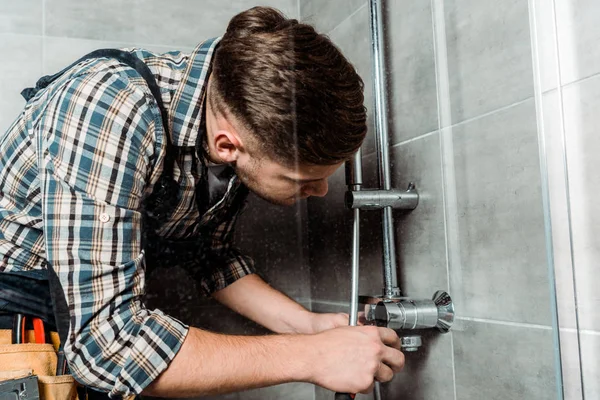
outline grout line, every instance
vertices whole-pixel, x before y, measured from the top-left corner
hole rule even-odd
[[[579,331],[579,334],[595,336],[599,336],[600,338],[600,331],[588,330],[578,330]],[[575,332],[578,329],[570,328],[568,329],[564,329],[569,332],[571,331]]]
[[[331,35],[335,30],[345,22],[351,18],[360,11],[367,6],[367,1],[365,1],[362,6],[361,6],[358,8],[348,16],[345,18],[333,28],[327,32],[327,35]]]
[[[312,299],[311,301],[312,305],[327,305],[343,307],[348,307],[350,303],[348,302],[332,301],[322,300],[318,300]]]
[[[534,95],[529,97],[499,108],[490,111],[468,119],[459,122],[453,125],[449,126],[442,126],[441,130],[443,129],[458,127],[462,125],[482,119],[507,110],[516,107],[534,99],[535,99]]]
[[[456,320],[491,324],[535,329],[548,330],[553,330],[552,326],[537,324],[490,319],[473,317],[457,316]],[[341,307],[348,307],[349,302],[337,301],[319,300],[311,299],[310,302],[314,305],[336,306]],[[578,330],[582,334],[596,336],[600,336],[600,331],[590,330]],[[560,331],[573,333],[577,332],[577,328],[560,328]],[[302,303],[308,301],[307,299],[296,299],[295,301]]]
[[[485,323],[489,324],[510,326],[526,328],[538,329],[547,330],[554,330],[551,326],[542,325],[538,324],[524,323],[507,321],[488,319],[483,318],[467,317],[456,317],[457,320],[473,322]]]
[[[425,133],[416,137],[399,142],[391,145],[390,147],[391,149],[405,145],[409,143],[417,141],[428,137],[434,135],[440,131],[436,129],[436,130]],[[361,157],[366,157],[371,156],[377,153],[377,152],[378,151],[374,150],[367,153],[363,153]]]
[[[435,134],[445,129],[453,128],[476,121],[483,118],[488,117],[500,112],[505,111],[513,107],[516,107],[536,98],[532,96],[522,100],[518,101],[514,103],[507,105],[465,120],[459,122],[453,125],[444,127],[442,127],[440,123],[440,129],[428,132],[413,138],[402,141],[391,145],[391,148],[399,147],[418,140],[423,139],[427,137]],[[363,153],[363,157],[371,156],[376,153],[376,149],[367,153]],[[548,93],[557,89],[552,89],[544,93]]]
[[[433,135],[437,134],[439,131],[437,128],[436,130],[428,132],[417,137],[416,137],[399,142],[391,145],[390,147],[392,148],[399,147],[406,144],[417,141],[418,140],[426,138]]]
[[[588,76],[576,79],[576,80],[561,84],[563,89],[572,86],[595,79],[596,78],[600,78],[600,71]],[[544,91],[543,90],[543,94],[547,94],[558,90],[558,87],[553,87]]]
[[[591,80],[595,78],[599,78],[600,76],[600,71],[589,76],[584,77],[564,84],[562,84],[562,88],[565,88],[570,86],[573,85]]]
[[[2,36],[6,36],[10,37],[11,36],[22,36],[34,38],[41,38],[44,36],[40,34],[23,33],[11,32],[0,32],[1,37]]]

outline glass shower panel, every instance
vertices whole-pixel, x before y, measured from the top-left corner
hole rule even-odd
[[[415,180],[424,201],[411,215],[398,215],[400,273],[405,296],[424,295],[436,285],[446,285],[456,304],[457,320],[448,337],[430,338],[424,345],[430,353],[407,357],[407,369],[412,362],[426,372],[414,375],[419,391],[403,385],[401,379],[383,388],[389,399],[402,394],[404,399],[431,398],[442,393],[458,399],[562,399],[562,385],[553,258],[545,166],[540,163],[544,143],[539,138],[529,6],[527,2],[498,2],[490,0],[453,0],[387,2],[387,54],[390,81],[405,83],[390,86],[396,176],[399,182]],[[428,229],[428,236],[418,234],[415,218],[435,219],[435,213],[429,209],[439,204],[437,229],[442,232],[441,240],[432,241],[434,229]],[[412,241],[421,241],[420,248],[434,254],[441,250],[441,261],[413,254],[420,245]],[[434,376],[426,373],[433,363],[444,366]],[[439,344],[447,342],[447,354],[440,351]]]

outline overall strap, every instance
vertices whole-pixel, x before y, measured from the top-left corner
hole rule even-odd
[[[84,56],[56,74],[44,76],[38,80],[35,87],[25,89],[20,93],[28,101],[35,96],[38,92],[46,87],[76,65],[88,59],[106,58],[115,59],[137,71],[146,82],[160,110],[163,125],[163,129],[166,145],[166,153],[162,175],[157,183],[153,192],[146,200],[145,211],[154,210],[154,214],[161,215],[165,213],[168,208],[172,207],[173,201],[161,201],[156,199],[162,199],[175,192],[177,183],[173,179],[173,165],[175,161],[175,150],[172,144],[168,123],[168,115],[163,103],[159,87],[154,76],[149,68],[141,59],[126,51],[115,49],[99,49]],[[57,329],[59,333],[61,345],[60,353],[67,339],[70,316],[67,303],[57,274],[50,263],[46,263],[49,286]],[[160,203],[156,207],[153,203]]]

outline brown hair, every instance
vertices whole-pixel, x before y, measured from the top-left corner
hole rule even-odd
[[[213,101],[219,111],[229,110],[252,133],[262,152],[275,160],[289,165],[298,162],[319,165],[331,165],[349,159],[359,148],[367,132],[362,79],[336,46],[325,36],[316,32],[312,26],[287,18],[274,8],[255,7],[233,17],[215,53],[212,85]]]

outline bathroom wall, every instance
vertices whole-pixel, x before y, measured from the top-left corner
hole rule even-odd
[[[540,117],[543,122],[551,204],[553,242],[561,332],[562,365],[565,378],[565,399],[589,399],[600,398],[600,362],[597,356],[600,352],[600,296],[597,291],[600,274],[597,265],[600,249],[597,238],[600,233],[600,222],[595,207],[595,197],[600,186],[598,153],[600,149],[597,126],[600,122],[597,111],[600,106],[600,51],[597,45],[600,35],[598,23],[600,16],[600,4],[592,0],[534,0],[537,50],[539,65],[537,73],[539,77]]]
[[[421,351],[406,355],[406,369],[389,384],[383,385],[384,399],[549,399],[557,397],[550,280],[544,233],[544,222],[528,4],[522,1],[464,0],[394,0],[386,3],[386,40],[393,186],[401,189],[414,181],[421,195],[419,207],[411,213],[395,212],[400,286],[407,297],[428,298],[438,289],[449,290],[456,302],[458,320],[450,334],[426,334]],[[351,213],[343,208],[344,174],[340,170],[332,179],[328,197],[308,200],[312,300],[313,310],[347,310],[350,289]],[[367,107],[372,109],[372,100],[368,2],[300,0],[300,18],[317,24],[349,56],[366,83]],[[380,294],[382,285],[379,212],[363,212],[360,292]],[[374,142],[371,135],[362,149],[366,187],[377,184]],[[332,394],[317,387],[316,399],[329,399]]]
[[[41,75],[55,72],[89,51],[109,47],[141,47],[160,52],[176,49],[190,52],[202,40],[222,34],[230,18],[238,12],[259,4],[275,6],[291,17],[297,17],[298,7],[296,0],[267,0],[259,2],[240,0],[234,2],[177,0],[166,2],[155,0],[144,1],[138,0],[125,2],[117,0],[79,1],[67,0],[0,1],[0,94],[0,131],[4,131],[17,116],[24,104],[20,94],[21,89],[33,85]],[[310,294],[308,263],[304,253],[307,241],[304,226],[305,202],[291,209],[271,206],[252,196],[250,205],[242,217],[237,232],[238,245],[255,257],[259,273],[273,285],[308,307]],[[192,325],[221,332],[241,334],[266,334],[265,330],[213,302],[199,298],[197,289],[181,269],[170,267],[153,272],[148,281],[148,304],[176,316]],[[307,384],[289,384],[276,387],[217,397],[213,399],[270,399],[283,398],[303,400],[314,398],[314,386]]]

